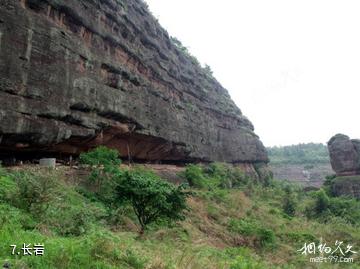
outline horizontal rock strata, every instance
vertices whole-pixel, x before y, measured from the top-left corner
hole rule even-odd
[[[335,195],[339,196],[341,195],[348,196],[360,199],[360,140],[356,139],[351,139],[347,136],[342,134],[337,134],[330,139],[328,143],[328,147],[330,155],[330,159],[333,170],[336,172],[336,177],[333,181],[332,186],[332,191]]]
[[[155,161],[223,161],[237,163],[259,163],[268,161],[266,152],[251,123],[234,104],[228,93],[206,70],[202,68],[174,42],[148,11],[144,3],[138,0],[1,0],[0,5],[0,152],[28,152],[37,151],[76,154],[100,144],[119,149],[122,156],[129,156],[133,159]]]
[[[331,164],[333,169],[338,176],[345,175],[355,175],[360,174],[360,140],[356,139],[351,139],[347,136],[342,134],[337,134],[330,139],[328,143],[328,149],[329,151]]]

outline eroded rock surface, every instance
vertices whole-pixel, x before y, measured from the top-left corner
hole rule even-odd
[[[347,136],[342,134],[337,134],[330,139],[328,143],[328,147],[329,151],[331,164],[333,169],[337,175],[341,176],[346,175],[355,175],[360,174],[360,140],[355,139],[351,139]]]
[[[347,136],[342,134],[338,134],[333,136],[328,143],[328,147],[330,155],[331,164],[333,169],[336,173],[336,177],[332,183],[332,191],[334,195],[338,196],[342,195],[344,196],[348,196],[360,199],[360,140],[356,139],[351,139]]]
[[[141,0],[0,0],[0,148],[1,152],[18,151],[29,151],[60,152],[68,154],[75,154],[100,144],[119,149],[121,155],[141,160],[182,161],[221,161],[245,163],[259,163],[268,161],[266,151],[256,134],[251,123],[236,106],[224,88],[171,41],[168,34],[149,13]]]
[[[337,177],[334,181],[332,185],[332,192],[337,196],[349,196],[355,198],[360,199],[360,176],[345,176],[341,177]]]

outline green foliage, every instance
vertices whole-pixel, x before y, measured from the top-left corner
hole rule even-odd
[[[232,165],[224,163],[215,162],[210,164],[209,165],[205,170],[205,172],[206,176],[211,178],[219,182],[219,186],[218,187],[226,189],[227,188],[229,189],[245,185],[248,181],[249,180],[248,178],[240,168],[232,166]]]
[[[229,194],[228,190],[218,189],[213,189],[215,190],[208,191],[203,195],[209,200],[213,201],[217,203],[230,203],[229,198]]]
[[[51,202],[55,199],[56,195],[56,190],[57,184],[56,179],[52,176],[46,173],[44,169],[43,173],[39,172],[35,173],[30,171],[28,172],[22,171],[14,173],[11,176],[17,185],[18,192],[17,194],[16,205],[21,208],[35,215],[40,216],[45,213]]]
[[[102,146],[100,146],[86,153],[81,153],[79,159],[80,163],[89,165],[94,166],[100,166],[119,165],[121,164],[121,160],[119,158],[119,154],[117,150],[106,148],[108,147]]]
[[[241,256],[237,256],[235,260],[231,263],[230,268],[231,269],[267,269],[268,267],[262,263],[258,261],[256,261],[250,258]]]
[[[290,186],[289,185],[285,187],[285,196],[283,200],[283,204],[282,208],[285,214],[286,214],[291,217],[294,217],[296,212],[296,201],[292,190]]]
[[[283,209],[284,213],[291,217],[295,216],[296,210],[296,202],[293,196],[292,195],[290,196],[286,196],[284,199],[283,205]]]
[[[213,76],[213,72],[211,68],[208,64],[205,64],[204,70],[207,75],[211,77]]]
[[[105,207],[99,203],[91,203],[85,199],[79,194],[71,190],[64,189],[65,193],[64,193],[58,197],[61,202],[54,203],[49,209],[45,215],[46,219],[44,223],[52,227],[57,234],[64,236],[79,236],[84,234],[90,230],[94,222],[104,218],[107,214]]]
[[[257,241],[261,247],[269,247],[273,246],[276,242],[276,237],[273,231],[264,227],[261,226],[258,222],[253,219],[246,218],[244,219],[235,220],[237,219],[231,219],[229,223],[229,230],[235,233],[241,234],[247,236],[256,236]]]
[[[0,229],[4,228],[5,227],[10,227],[15,230],[18,229],[30,230],[34,229],[36,223],[34,219],[29,213],[22,211],[22,210],[11,205],[6,203],[0,203]]]
[[[196,66],[200,67],[201,66],[199,62],[196,57],[191,54],[188,49],[188,48],[183,45],[180,40],[179,40],[175,37],[171,37],[171,40],[172,42],[183,54],[187,58]]]
[[[259,239],[260,245],[263,247],[272,246],[274,245],[276,241],[276,237],[274,233],[271,229],[260,228],[257,232],[257,235]]]
[[[311,164],[324,163],[329,163],[329,154],[326,146],[320,143],[321,144],[311,143],[306,144],[301,144],[288,146],[278,147],[276,146],[267,148],[268,153],[271,164],[307,164],[310,170]]]
[[[11,177],[7,176],[1,176],[0,174],[0,201],[9,202],[11,203],[14,202],[19,191],[18,186],[14,180]]]
[[[229,223],[229,227],[230,231],[241,234],[246,235],[252,235],[256,234],[256,233],[259,228],[259,226],[254,220],[250,219],[241,219],[237,220],[235,219],[231,219]]]
[[[316,193],[315,200],[315,208],[314,206],[315,213],[320,214],[321,214],[327,210],[330,204],[330,199],[326,193],[323,189],[321,189]]]
[[[203,173],[203,169],[202,167],[198,165],[191,164],[186,166],[186,169],[184,173],[184,176],[188,182],[191,187],[200,188],[204,188],[208,187],[208,182]]]
[[[326,178],[323,185],[323,188],[327,194],[327,195],[331,196],[335,196],[334,195],[332,187],[334,182],[336,178],[336,174],[332,174],[334,175],[330,175],[326,176]]]
[[[138,169],[134,169],[125,172],[121,178],[121,182],[116,188],[118,199],[131,204],[141,227],[140,233],[143,233],[147,226],[149,224],[161,219],[164,219],[171,222],[172,221],[183,220],[185,217],[183,212],[187,209],[186,200],[188,193],[184,191],[182,186],[177,187],[161,179],[152,172],[148,170]]]
[[[121,162],[118,151],[101,146],[93,150],[86,153],[82,153],[80,156],[80,162],[83,164],[91,165],[92,169],[89,179],[96,183],[96,195],[98,199],[106,204],[111,207],[117,206],[117,201],[115,191],[114,191],[118,184],[119,179],[121,176],[122,172],[119,167]]]
[[[309,233],[303,232],[290,232],[285,234],[286,238],[295,242],[317,242],[318,240],[314,235]]]
[[[229,189],[238,187],[243,186],[248,183],[248,179],[241,169],[233,166],[229,164],[214,162],[205,167],[198,165],[191,164],[187,166],[185,171],[183,175],[186,179],[191,187],[202,189],[214,190],[217,188],[225,189]]]
[[[145,268],[147,261],[147,259],[135,253],[133,250],[129,249],[128,249],[122,257],[121,259],[124,263],[132,268],[137,269],[141,269]]]
[[[315,208],[320,195],[319,192],[304,192],[283,182],[271,182],[267,187],[257,184],[251,184],[251,196],[243,195],[249,186],[242,185],[240,189],[220,189],[221,177],[232,177],[222,164],[215,164],[208,167],[202,167],[201,173],[207,179],[219,179],[217,187],[211,190],[195,189],[196,196],[188,200],[193,211],[187,213],[187,221],[168,227],[163,227],[169,217],[161,217],[149,224],[146,235],[138,238],[134,225],[137,221],[131,202],[118,192],[118,187],[130,180],[135,182],[136,188],[131,184],[139,201],[149,190],[151,195],[155,186],[160,190],[164,188],[146,182],[160,179],[150,171],[136,169],[113,174],[109,172],[109,183],[114,178],[115,184],[113,199],[117,203],[110,202],[100,195],[99,191],[93,188],[94,181],[79,180],[81,186],[74,186],[71,182],[64,182],[64,170],[54,170],[21,168],[27,172],[0,171],[0,239],[0,261],[8,260],[14,268],[74,268],[127,268],[171,269],[180,268],[270,268],[274,269],[309,268],[308,258],[297,254],[296,250],[305,242],[318,242],[322,237],[329,245],[339,240],[356,246],[360,244],[359,226],[360,220],[360,201],[342,197],[328,197],[327,209],[320,214],[316,213]],[[24,208],[17,177],[23,173],[28,174],[25,179],[36,180],[41,176],[53,178],[56,183],[52,192],[47,209],[43,211],[40,218],[36,210]],[[23,242],[45,243],[45,257],[23,256],[11,255],[10,244],[21,246]],[[289,219],[282,211],[283,201],[290,195],[298,202],[296,215]],[[314,212],[311,219],[306,220],[301,216],[306,205]],[[159,208],[158,202],[148,198],[146,207]],[[176,195],[166,200],[171,191],[162,195],[160,201],[176,201]],[[225,248],[212,247],[215,242],[222,242]],[[169,211],[173,206],[159,206]],[[115,220],[115,211],[119,213],[119,218]],[[354,262],[350,268],[359,268]],[[170,184],[172,190],[178,188]],[[237,245],[248,247],[228,247]],[[101,186],[107,185],[107,179]],[[325,269],[334,265],[325,265]],[[276,265],[273,261],[276,256]]]
[[[308,218],[314,218],[319,220],[322,222],[327,222],[334,218],[340,218],[344,220],[344,221],[353,225],[357,225],[360,221],[360,201],[352,198],[346,197],[329,197],[324,189],[322,189],[312,194],[313,198],[309,204],[305,209],[305,213]]]
[[[184,218],[183,211],[187,209],[186,202],[187,193],[184,192],[182,186],[177,187],[161,179],[152,172],[148,170],[140,169],[129,170],[124,172],[120,170],[119,165],[118,154],[116,151],[108,149],[103,146],[81,156],[82,163],[93,165],[93,170],[90,178],[93,182],[97,182],[96,199],[105,204],[112,219],[114,219],[113,213],[118,212],[117,208],[126,204],[131,205],[138,220],[141,228],[140,232],[143,233],[146,227],[150,224],[160,220],[173,221],[179,220]]]

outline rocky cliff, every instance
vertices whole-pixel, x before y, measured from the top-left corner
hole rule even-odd
[[[267,162],[267,154],[252,125],[231,100],[227,91],[207,72],[177,46],[149,12],[143,2],[139,0],[0,0],[0,152],[60,152],[68,154],[75,154],[100,144],[108,145],[119,150],[121,155],[140,160],[181,161],[223,161],[241,163]]]
[[[329,151],[331,164],[333,169],[336,173],[339,176],[356,175],[360,175],[360,140],[356,139],[351,139],[347,136],[343,134],[337,134],[330,139],[328,143],[328,149]]]
[[[360,199],[360,140],[356,139],[351,139],[347,136],[343,134],[337,134],[330,139],[328,143],[328,147],[330,156],[331,164],[333,169],[336,173],[336,177],[333,181],[332,186],[332,190],[335,195],[345,195],[353,197]]]

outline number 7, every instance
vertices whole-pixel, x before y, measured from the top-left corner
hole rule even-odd
[[[10,247],[13,247],[12,251],[12,255],[15,255],[16,245],[10,245]]]

